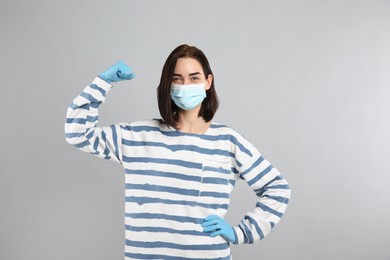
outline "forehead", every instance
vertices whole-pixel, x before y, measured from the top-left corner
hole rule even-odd
[[[179,58],[177,61],[175,68],[175,74],[188,74],[196,72],[199,72],[203,74],[203,70],[202,66],[199,61],[193,58],[189,58],[188,57],[184,58]]]

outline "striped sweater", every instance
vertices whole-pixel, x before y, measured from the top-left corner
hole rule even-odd
[[[247,212],[238,225],[234,226],[237,244],[252,243],[265,237],[280,219],[285,211],[290,197],[290,190],[286,181],[277,169],[270,164],[248,140],[229,127],[213,122],[206,132],[202,134],[184,133],[166,125],[159,119],[127,123],[120,123],[98,128],[98,109],[113,86],[98,77],[72,101],[68,108],[65,126],[65,135],[67,142],[81,150],[107,160],[119,163],[123,166],[125,177],[125,259],[165,259],[169,260],[202,259],[231,259],[230,250],[230,243],[221,236],[211,237],[203,231],[201,224],[206,216],[214,214],[223,218],[227,212],[232,190],[237,180],[242,179],[246,181],[258,197],[258,201],[252,211]]]

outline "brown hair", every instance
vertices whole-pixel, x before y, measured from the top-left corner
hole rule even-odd
[[[157,89],[157,97],[160,114],[165,124],[176,128],[178,117],[178,106],[171,100],[171,86],[175,67],[178,59],[181,58],[194,58],[201,64],[206,80],[209,74],[213,74],[208,61],[206,57],[202,51],[194,46],[190,46],[186,44],[183,44],[174,49],[168,57],[163,67],[161,76],[160,83]],[[215,90],[214,81],[213,79],[211,86],[206,92],[206,97],[203,101],[198,116],[202,116],[207,123],[214,117],[219,105],[219,102],[217,94]]]

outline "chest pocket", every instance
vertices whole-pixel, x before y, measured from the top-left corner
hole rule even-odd
[[[200,196],[206,196],[218,198],[229,198],[232,187],[230,181],[232,174],[230,162],[229,160],[214,160],[208,158],[204,158],[202,165],[202,178],[201,185]]]

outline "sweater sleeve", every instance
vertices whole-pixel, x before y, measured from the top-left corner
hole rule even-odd
[[[286,209],[291,195],[291,191],[287,182],[277,169],[266,159],[262,156],[258,150],[249,143],[246,139],[242,139],[246,152],[239,151],[236,155],[236,159],[240,162],[239,175],[241,179],[245,180],[258,197],[257,203],[252,211],[247,212],[238,225],[233,227],[237,239],[235,244],[251,244],[265,237],[280,220]]]
[[[92,83],[84,88],[84,89],[70,104],[67,111],[65,126],[65,138],[67,142],[82,151],[92,154],[101,158],[120,163],[122,155],[121,150],[121,134],[120,125],[116,124],[104,127],[98,127],[98,107],[105,101],[106,95],[111,89],[113,86],[97,76]]]

